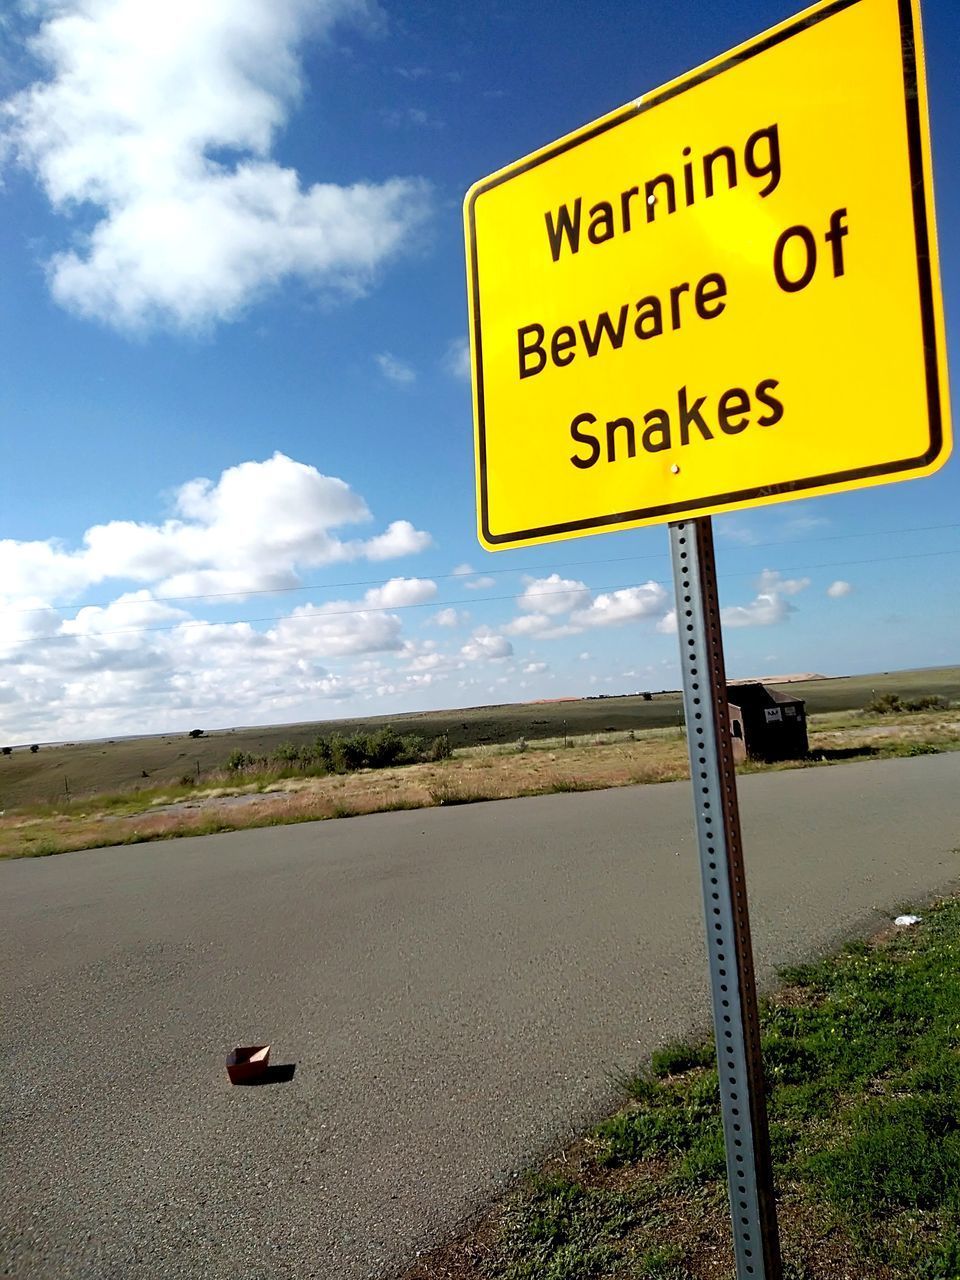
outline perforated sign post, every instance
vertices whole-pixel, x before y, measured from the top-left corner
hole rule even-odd
[[[714,513],[928,475],[945,462],[950,446],[945,349],[938,272],[918,0],[823,0],[799,16],[477,183],[465,199],[479,538],[489,550],[669,522],[692,781],[694,788],[730,1199],[738,1280],[780,1280],[781,1268],[710,518]]]

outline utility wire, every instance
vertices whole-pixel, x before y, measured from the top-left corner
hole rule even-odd
[[[315,583],[271,588],[237,589],[230,591],[188,594],[152,595],[150,602],[186,602],[284,594],[322,590],[327,591],[383,586],[393,579],[379,579],[334,583]],[[669,551],[591,560],[575,560],[499,568],[485,568],[465,573],[427,574],[431,580],[464,579],[527,572],[541,573],[557,569],[654,560],[670,560]],[[803,539],[802,546],[813,543],[946,530],[960,528],[960,522],[937,525],[826,535]],[[146,602],[135,600],[105,600],[66,604],[53,604],[6,611],[11,614],[21,614],[68,611],[92,608],[134,606]],[[799,545],[796,538],[768,542],[727,546],[727,550],[739,552],[756,551],[779,547]]]
[[[49,636],[37,635],[6,648],[7,652],[20,648],[56,642],[82,639],[89,640],[119,635],[143,634],[222,626],[253,625],[264,623],[311,621],[373,613],[391,613],[409,609],[450,607],[458,605],[476,605],[478,597],[449,600],[430,600],[394,605],[372,605],[342,610],[320,610],[298,615],[271,615],[262,617],[235,619],[224,622],[197,620],[152,626],[112,629],[101,631],[61,633]],[[960,554],[960,548],[949,550],[827,562],[811,565],[785,566],[777,572],[807,572],[820,569],[856,566],[947,556]],[[543,591],[522,593],[526,599],[575,594],[569,587]],[[584,592],[606,593],[629,589],[639,584],[634,582],[613,586],[584,586]],[[479,597],[484,604],[517,599],[517,592],[512,592],[507,595]],[[722,573],[717,576],[722,579],[755,576],[755,570]],[[670,586],[669,580],[651,580],[644,585]]]

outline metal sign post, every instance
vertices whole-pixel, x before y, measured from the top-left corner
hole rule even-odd
[[[766,1110],[757,1003],[735,775],[728,718],[726,684],[711,521],[709,517],[669,525],[691,775],[694,792],[730,1203],[738,1280],[781,1280],[782,1269]]]

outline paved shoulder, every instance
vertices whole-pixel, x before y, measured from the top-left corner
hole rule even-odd
[[[45,1278],[308,1277],[342,1280],[385,1272],[455,1224],[537,1151],[593,1116],[611,1099],[611,1072],[636,1063],[660,1040],[706,1020],[707,1000],[689,786],[672,784],[386,815],[10,863],[0,866],[0,957],[3,973],[2,1081],[4,1126],[0,1256],[7,1274]],[[749,777],[740,786],[760,976],[876,919],[876,912],[954,884],[960,862],[960,754]],[[270,1038],[277,1061],[297,1064],[292,1082],[261,1089],[230,1089],[221,1062],[230,1044]]]

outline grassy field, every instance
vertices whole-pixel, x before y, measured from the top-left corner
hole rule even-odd
[[[148,797],[159,788],[188,787],[221,769],[233,751],[270,756],[282,742],[307,743],[320,734],[349,733],[390,722],[402,733],[416,733],[428,740],[445,733],[454,748],[516,743],[521,737],[529,742],[678,727],[682,713],[680,693],[656,693],[650,702],[635,696],[484,707],[353,720],[219,730],[204,729],[204,736],[193,740],[187,733],[41,747],[35,754],[25,745],[0,758],[0,811],[14,811],[39,804],[56,805],[68,800],[112,793],[142,791]],[[790,686],[790,691],[807,700],[807,712],[814,715],[862,708],[873,696],[895,691],[907,697],[934,693],[952,701],[960,700],[960,667],[805,681]]]
[[[89,797],[58,798],[57,803],[28,805],[0,814],[0,857],[37,856],[95,847],[412,808],[675,780],[689,776],[684,730],[673,728],[626,731],[458,749],[452,758],[345,773],[306,774],[294,765],[274,764],[240,772],[215,771],[198,784],[189,780],[166,787],[143,783],[141,790]],[[921,754],[960,749],[960,709],[880,716],[853,712],[834,712],[810,718],[810,757],[774,765],[746,764],[739,771],[828,766],[845,761]]]
[[[762,1032],[786,1280],[958,1280],[960,1262],[960,902],[949,901],[928,912],[922,924],[850,946],[836,957],[782,973],[783,987],[762,1009]],[[404,1280],[710,1280],[734,1274],[713,1044],[670,1046],[655,1054],[649,1068],[624,1083],[625,1108],[525,1180],[522,1189],[495,1209],[471,1235],[416,1265]]]

